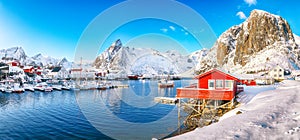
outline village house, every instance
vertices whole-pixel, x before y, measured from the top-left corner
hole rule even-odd
[[[67,78],[69,77],[69,73],[65,68],[61,67],[55,67],[51,70],[52,71],[47,74],[47,75],[49,78],[56,79],[62,79]]]
[[[6,63],[0,62],[0,79],[1,81],[4,77],[5,79],[5,77],[8,73],[9,71],[9,67]]]
[[[74,78],[72,79],[78,78],[82,78],[83,76],[82,72],[83,74],[83,69],[81,68],[73,68],[71,69],[70,70],[70,78]]]
[[[258,76],[254,74],[234,74],[234,76],[239,78],[239,83],[243,85],[250,86],[256,86],[257,84],[256,80]]]
[[[16,60],[11,61],[7,62],[8,65],[11,66],[20,66],[20,62]]]
[[[32,66],[25,66],[23,69],[25,73],[32,73],[30,74],[34,73],[34,67]]]
[[[278,65],[276,66],[272,69],[270,70],[268,74],[270,78],[273,78],[274,80],[279,82],[284,80],[284,68]]]

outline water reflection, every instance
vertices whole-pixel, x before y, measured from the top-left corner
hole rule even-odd
[[[121,88],[103,91],[95,92],[93,94],[94,100],[85,95],[91,93],[78,94],[77,99],[79,105],[88,120],[101,132],[115,139],[150,139],[154,137],[159,138],[164,137],[177,130],[177,110],[176,106],[158,104],[154,102],[154,98],[160,96],[175,97],[176,93],[176,87],[182,86],[181,81],[175,81],[175,88],[170,88],[162,89],[158,88],[157,81],[125,81],[125,84],[129,84],[129,88]],[[93,110],[91,112],[91,106],[93,106]],[[89,101],[93,100],[93,102]]]
[[[0,93],[0,117],[1,121],[0,128],[0,139],[60,139],[89,139],[94,138],[105,139],[109,139],[108,137],[102,134],[89,124],[79,109],[76,102],[74,92],[65,91],[56,91],[51,93],[35,92],[26,92],[22,94],[6,94]]]
[[[157,81],[124,81],[120,84],[129,84],[130,88],[119,88],[101,91],[100,90],[82,91],[57,91],[49,93],[37,92],[26,92],[22,94],[6,94],[0,93],[0,139],[43,139],[47,138],[54,139],[109,139],[104,134],[116,139],[150,139],[153,137],[159,138],[167,135],[177,129],[177,110],[176,106],[157,104],[154,101],[154,97],[161,96],[175,97],[176,93],[176,87],[181,86],[181,81],[175,81],[175,88],[165,89],[159,89],[157,86]]]

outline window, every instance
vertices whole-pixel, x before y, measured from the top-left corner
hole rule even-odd
[[[232,89],[233,87],[233,81],[231,80],[225,80],[225,88],[229,88]]]
[[[279,69],[279,72],[283,71],[281,70],[283,69]]]
[[[276,73],[275,75],[274,73],[274,77],[277,77]]]
[[[274,72],[278,71],[276,70],[278,69],[274,69]]]
[[[216,80],[216,88],[223,88],[223,80]]]
[[[282,77],[281,73],[279,76],[280,77]]]
[[[216,84],[214,82],[216,81],[214,80],[208,80],[208,89],[214,89],[215,88],[214,84]]]

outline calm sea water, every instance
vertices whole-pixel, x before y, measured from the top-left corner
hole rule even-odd
[[[0,93],[0,139],[142,139],[161,138],[166,136],[175,131],[176,131],[178,123],[177,114],[177,107],[173,105],[158,104],[154,102],[154,98],[159,96],[172,97],[176,96],[176,87],[180,87],[188,85],[191,81],[189,80],[180,80],[175,82],[175,88],[161,89],[157,87],[157,81],[122,81],[122,84],[128,84],[130,88],[119,88],[102,91],[97,90],[83,91],[55,91],[50,93],[36,92],[26,92],[22,94],[8,94]]]

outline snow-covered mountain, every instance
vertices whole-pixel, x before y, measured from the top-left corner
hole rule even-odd
[[[205,50],[192,53],[194,55],[182,55],[178,52],[174,50],[170,50],[166,52],[160,52],[156,50],[149,48],[137,48],[123,47],[121,42],[122,41],[118,40],[113,43],[109,48],[98,56],[94,63],[94,67],[102,69],[117,70],[125,72],[128,74],[169,74],[167,73],[178,74],[187,71],[193,68],[197,63],[197,61],[203,57]]]
[[[220,36],[213,47],[209,51],[207,55],[201,60],[197,67],[198,72],[203,72],[214,67],[221,67],[227,71],[241,73],[263,72],[277,65],[279,65],[286,69],[299,69],[300,51],[299,47],[296,42],[300,38],[296,36],[296,41],[288,23],[288,22],[281,17],[261,10],[253,10],[247,20],[239,25],[231,27]]]
[[[27,57],[23,49],[21,48],[23,47],[12,47],[14,48],[4,49],[0,50],[0,58],[15,59],[21,61],[23,61],[27,59]]]
[[[43,56],[42,54],[38,54],[32,57],[28,57],[22,47],[12,47],[12,48],[0,50],[0,58],[3,59],[7,59],[6,61],[14,60],[18,60],[21,64],[22,65],[28,65],[47,66],[63,66],[66,68],[70,68],[72,67],[72,63],[70,62],[65,58],[61,59],[57,59],[49,56]]]
[[[295,34],[294,35],[295,41],[298,45],[299,47],[300,45],[300,37]]]

